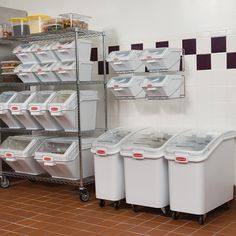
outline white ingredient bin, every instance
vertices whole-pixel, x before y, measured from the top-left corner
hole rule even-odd
[[[58,57],[56,55],[53,49],[51,48],[58,42],[54,42],[52,43],[46,43],[39,45],[39,47],[33,50],[38,60],[42,63],[49,63],[56,62],[60,61]]]
[[[143,72],[145,71],[145,67],[143,62],[139,58],[142,52],[141,50],[131,50],[129,51],[114,51],[110,53],[107,57],[106,61],[110,63],[113,69],[117,72],[121,72],[125,73],[133,71],[139,72]]]
[[[91,152],[94,153],[95,174],[95,178],[96,198],[100,200],[100,206],[103,207],[105,203],[105,200],[114,201],[114,207],[118,209],[120,200],[125,199],[125,188],[124,165],[124,159],[120,155],[120,148],[121,144],[125,142],[129,136],[133,134],[134,130],[127,128],[123,127],[119,127],[108,131],[96,139],[92,146]]]
[[[35,158],[42,167],[54,178],[68,179],[72,180],[76,180],[80,179],[80,171],[79,154],[78,137],[73,138],[71,137],[60,138],[55,138],[47,140],[39,147],[35,154]],[[83,173],[83,178],[94,176],[94,168],[93,157],[90,151],[91,145],[93,139],[89,138],[83,138],[82,141],[82,151]]]
[[[145,49],[140,56],[140,59],[144,62],[147,67],[148,70],[151,71],[162,70],[179,71],[180,69],[180,64],[182,52],[182,49],[174,48],[153,48],[151,49]]]
[[[188,130],[177,135],[166,147],[166,159],[168,160],[169,172],[170,204],[170,209],[174,212],[172,217],[176,218],[178,212],[188,213],[192,214],[199,215],[199,223],[203,224],[205,220],[205,214],[221,205],[226,203],[233,199],[234,177],[235,147],[235,131],[223,132],[211,132],[195,130]]]
[[[62,91],[58,91],[51,102],[49,102],[48,107],[50,113],[65,130],[66,131],[78,131],[78,115],[77,96],[77,92],[73,90],[64,90]],[[97,91],[89,90],[81,90],[80,93],[80,113],[81,127],[81,131],[85,131],[94,130],[96,126],[96,122],[97,102],[98,100]]]
[[[56,74],[60,79],[62,81],[76,81],[76,62],[74,61],[72,62],[61,62],[56,64],[54,68],[54,70]],[[79,76],[79,80],[82,81],[90,81],[92,76],[92,67],[93,63],[91,62],[81,62],[80,60],[79,65],[79,72],[78,70]]]
[[[38,77],[41,82],[55,82],[60,81],[59,77],[56,74],[54,70],[56,63],[46,63],[44,64],[39,64],[36,69],[35,73],[37,77]]]
[[[180,75],[159,75],[157,76],[149,76],[145,78],[141,86],[145,90],[147,97],[152,98],[156,97],[160,97],[177,98],[181,96],[181,87],[183,83],[183,77]]]
[[[141,76],[138,76],[129,75],[125,76],[120,76],[114,77],[109,80],[107,84],[107,88],[118,98],[124,97],[143,98],[145,97],[145,92],[141,86],[143,82],[145,77]]]
[[[16,129],[24,128],[24,127],[17,119],[17,118],[12,115],[10,111],[8,106],[11,101],[13,100],[17,93],[18,92],[11,91],[7,91],[9,92],[4,92],[0,94],[0,118],[9,128]]]
[[[71,61],[75,61],[76,59],[75,40],[71,41],[61,42],[57,42],[52,48],[59,59],[63,62]],[[91,52],[91,48],[92,42],[87,40],[78,40],[77,43],[77,48],[79,56],[79,60],[82,61],[90,61]]]
[[[38,66],[38,64],[21,64],[15,68],[14,73],[16,73],[19,78],[25,83],[37,83],[39,82],[39,78],[37,77],[35,73]]]
[[[133,205],[134,210],[136,205],[162,209],[163,214],[167,214],[167,210],[166,208],[169,204],[168,172],[168,161],[164,158],[165,154],[165,147],[169,140],[171,139],[172,135],[168,133],[161,132],[156,128],[147,128],[136,133],[128,138],[121,146],[120,156],[124,157],[125,181],[126,202]]]
[[[13,54],[15,54],[21,62],[25,64],[29,64],[38,63],[39,61],[35,55],[34,52],[39,46],[38,44],[32,43],[28,43],[26,44],[22,44],[18,46],[13,50]]]
[[[16,117],[25,127],[26,129],[35,130],[42,129],[42,127],[34,117],[30,115],[30,113],[28,110],[28,106],[29,104],[36,94],[35,92],[27,91],[21,91],[23,92],[18,92],[15,97],[11,101],[8,105],[12,115]]]
[[[61,130],[63,129],[58,123],[55,119],[55,118],[51,116],[49,111],[48,110],[48,104],[54,97],[56,93],[57,92],[46,90],[48,91],[38,91],[34,97],[29,104],[28,110],[29,108],[30,113],[40,124],[45,130],[52,131]]]
[[[46,172],[37,162],[34,158],[35,152],[44,139],[44,137],[33,136],[27,135],[24,135],[20,136],[11,136],[6,139],[0,146],[0,155],[1,157],[15,172],[20,173],[35,175],[46,173]]]

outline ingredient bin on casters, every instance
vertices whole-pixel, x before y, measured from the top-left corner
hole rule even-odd
[[[40,164],[52,177],[65,179],[76,180],[80,179],[80,171],[79,154],[78,137],[72,138],[74,137],[66,137],[62,138],[55,138],[46,140],[38,149],[35,154],[35,158]],[[89,138],[83,138],[82,141],[82,150],[83,172],[83,178],[89,177],[94,175],[94,168],[93,157],[90,151],[91,145],[93,139]]]
[[[51,102],[49,102],[49,109],[50,113],[57,121],[66,131],[78,131],[78,112],[77,107],[78,109],[77,98],[77,92],[73,90],[64,90],[62,91],[58,91],[55,95]],[[96,126],[96,122],[97,102],[98,98],[97,95],[97,91],[91,90],[80,90],[80,109],[81,131],[94,130]]]
[[[130,75],[122,76],[124,75],[120,76],[114,77],[109,80],[107,84],[107,88],[118,98],[124,97],[143,98],[145,97],[145,92],[141,86],[143,81],[145,77],[141,76]]]
[[[162,97],[173,98],[177,98],[181,96],[181,86],[183,83],[183,77],[180,75],[159,75],[155,76],[149,76],[145,78],[141,86],[142,86],[145,91],[148,98],[155,98]]]
[[[0,94],[0,118],[9,128],[16,129],[24,128],[24,126],[18,121],[16,117],[12,115],[9,109],[9,103],[13,100],[17,93],[18,92],[11,91],[7,91],[9,92],[4,92]]]
[[[177,217],[179,212],[181,212],[199,215],[199,223],[204,224],[206,213],[228,202],[233,199],[234,173],[235,145],[235,131],[223,132],[206,132],[195,130],[188,130],[176,136],[166,147],[166,157],[168,161],[169,171],[170,205],[171,210],[174,211],[173,218]]]
[[[62,62],[73,61],[75,61],[76,58],[75,41],[74,39],[73,41],[57,42],[52,48],[58,57]],[[77,43],[77,48],[79,56],[79,60],[82,61],[90,61],[91,49],[91,41],[85,40],[78,40]]]
[[[28,110],[28,106],[29,104],[36,94],[35,92],[27,91],[21,91],[23,92],[18,92],[14,98],[11,101],[8,106],[12,114],[13,115],[24,125],[26,129],[30,129],[35,130],[41,129],[42,127],[33,116],[31,116],[29,111]]]
[[[125,190],[124,167],[124,162],[123,158],[119,155],[121,144],[126,141],[127,137],[129,137],[133,132],[133,130],[124,127],[120,127],[108,131],[104,134],[97,138],[93,144],[91,150],[94,154],[95,176],[96,198],[100,199],[100,205],[102,208],[105,204],[105,200],[114,201],[114,207],[119,209],[120,201],[125,198]]]
[[[54,97],[56,93],[56,92],[51,91],[47,90],[48,91],[38,91],[34,97],[29,104],[29,109],[30,113],[40,124],[45,130],[53,131],[58,130],[62,130],[62,128],[55,119],[55,118],[51,116],[49,111],[48,110],[48,104]]]
[[[56,75],[63,81],[76,81],[76,62],[74,61],[70,62],[65,62],[57,63],[54,68]],[[78,76],[80,81],[89,81],[91,80],[92,72],[92,67],[93,63],[91,62],[79,62],[79,67]]]
[[[142,52],[143,51],[137,50],[133,50],[129,51],[114,51],[109,54],[106,60],[106,61],[110,63],[112,67],[116,72],[120,72],[125,73],[133,71],[143,72],[145,71],[145,67],[143,62],[141,61],[139,57]]]
[[[148,71],[162,70],[179,71],[180,69],[180,63],[181,59],[182,49],[172,48],[155,48],[151,49],[145,49],[141,55],[140,58],[145,64],[147,67]]]
[[[165,147],[169,140],[171,140],[172,134],[161,132],[156,128],[146,128],[130,136],[121,146],[120,156],[124,157],[125,181],[126,203],[132,204],[134,211],[136,205],[157,208],[161,208],[163,214],[167,214],[167,210],[166,208],[169,204],[168,172],[168,161],[164,158],[165,154]]]
[[[44,137],[27,135],[23,135],[21,136],[9,136],[0,146],[0,155],[7,164],[18,173],[22,173],[34,175],[38,175],[46,172],[37,162],[34,158],[35,151],[42,142],[44,139]]]

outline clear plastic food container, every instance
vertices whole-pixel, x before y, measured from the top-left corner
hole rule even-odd
[[[13,35],[13,36],[17,37],[16,36],[28,35],[30,34],[30,30],[27,18],[10,18],[9,20],[11,23]]]
[[[88,23],[91,17],[75,13],[67,13],[63,14],[58,15],[62,17],[63,17],[63,23],[64,29],[78,28],[82,30],[88,30]]]
[[[21,64],[14,69],[14,73],[16,73],[19,78],[25,83],[38,83],[40,81],[36,75],[35,73],[38,66],[38,64]]]
[[[56,75],[63,81],[76,81],[76,62],[74,61],[70,62],[65,62],[57,63],[54,68]],[[92,76],[92,67],[93,63],[91,62],[79,62],[79,80],[82,81],[90,81]]]
[[[42,27],[42,31],[46,33],[49,32],[51,32],[60,31],[64,29],[63,18],[61,17],[54,17],[56,18],[44,19],[43,22]]]
[[[50,16],[46,15],[34,14],[33,15],[29,15],[27,18],[29,23],[30,28],[30,32],[31,34],[35,33],[39,33],[42,32],[42,28],[43,20],[48,19],[50,19]]]

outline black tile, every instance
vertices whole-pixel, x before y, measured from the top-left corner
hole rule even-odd
[[[143,50],[143,43],[138,43],[140,44],[131,44],[131,50]]]
[[[169,47],[169,42],[167,41],[162,41],[160,42],[156,42],[156,48],[167,47]]]
[[[210,70],[211,68],[211,54],[199,54],[201,55],[197,55],[197,70]]]
[[[103,75],[104,73],[104,66],[103,61],[98,61],[98,73],[99,75]],[[106,74],[109,74],[109,65],[107,61],[106,64]]]
[[[98,61],[98,48],[92,48],[91,51],[91,55],[90,60],[93,61]]]
[[[119,51],[120,49],[121,48],[117,45],[115,46],[109,46],[108,49],[108,53],[112,52],[113,51]]]
[[[227,53],[227,69],[236,69],[236,52],[232,52],[234,53]]]
[[[211,52],[214,53],[226,52],[226,36],[222,36],[224,37],[215,37],[211,38]]]
[[[185,51],[185,55],[197,54],[196,53],[196,39],[186,39],[182,40],[182,47]]]

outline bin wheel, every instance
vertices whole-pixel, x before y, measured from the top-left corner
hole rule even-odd
[[[138,212],[138,207],[136,205],[132,204],[131,207],[132,205],[132,209],[134,212]]]
[[[103,200],[101,199],[99,203],[99,205],[102,209],[105,205],[105,200]]]
[[[37,181],[34,179],[28,179],[29,182],[34,183]]]
[[[85,188],[81,189],[80,190],[80,199],[82,202],[86,202],[90,199],[90,195],[89,191]]]
[[[0,183],[1,188],[5,188],[4,189],[9,187],[10,186],[10,182],[8,178],[7,180],[7,178],[3,176]]]
[[[172,218],[173,220],[177,220],[178,219],[180,214],[179,213],[174,211],[173,213],[172,211]]]
[[[225,210],[229,210],[230,208],[229,202],[225,202],[227,203],[223,204],[223,206]]]
[[[113,203],[113,207],[117,210],[120,208],[121,202],[120,201],[116,201]]]
[[[167,207],[163,207],[162,209],[161,207],[162,215],[167,217],[167,215],[168,217],[170,212],[169,209]]]
[[[206,214],[199,216],[199,220],[198,221],[200,225],[204,225],[206,220]]]

